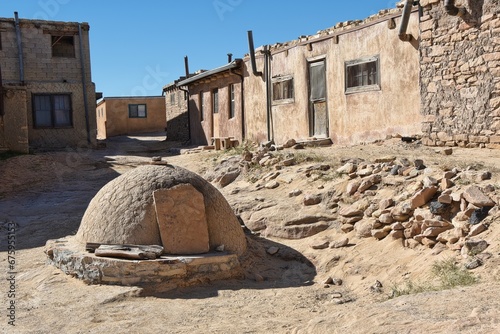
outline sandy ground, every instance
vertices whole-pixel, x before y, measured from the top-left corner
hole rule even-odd
[[[500,227],[491,228],[484,236],[491,244],[492,259],[474,272],[480,279],[480,283],[472,286],[410,295],[390,299],[391,288],[410,278],[417,281],[428,279],[430,265],[437,260],[458,256],[448,250],[437,255],[425,247],[413,249],[403,248],[400,241],[350,238],[354,246],[339,249],[315,250],[310,246],[322,239],[335,239],[343,236],[331,229],[306,239],[290,240],[249,236],[250,248],[256,255],[247,260],[250,265],[246,279],[219,282],[157,294],[146,295],[137,287],[87,285],[47,264],[43,246],[48,239],[55,239],[75,233],[88,203],[98,190],[110,180],[157,155],[163,156],[169,162],[203,174],[224,156],[219,153],[203,153],[171,156],[165,149],[173,144],[161,141],[160,137],[119,137],[110,141],[104,150],[48,153],[10,158],[0,162],[0,267],[3,273],[0,285],[1,299],[0,333],[325,333],[500,333]],[[500,174],[500,152],[483,149],[455,149],[451,156],[440,155],[435,148],[387,143],[388,144],[308,149],[314,154],[331,157],[336,163],[346,157],[367,159],[389,155],[401,155],[410,159],[423,158],[427,164],[465,167],[475,163]],[[242,180],[221,191],[232,204],[246,194],[230,192],[237,186],[242,187],[246,181]],[[266,200],[285,200],[287,188],[278,193],[265,192]],[[323,283],[328,276],[342,278],[343,284],[326,287]],[[8,235],[15,235],[16,251],[8,257]],[[269,256],[264,250],[277,245],[285,256]],[[10,306],[15,301],[15,326],[9,325]],[[380,292],[373,292],[370,288],[377,280],[383,284]],[[12,277],[16,280],[14,290],[9,284]],[[498,177],[492,181],[499,186]]]

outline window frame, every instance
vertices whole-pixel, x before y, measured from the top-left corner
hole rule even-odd
[[[344,65],[345,91],[346,95],[355,93],[381,90],[380,77],[380,58],[379,54],[374,56],[361,58],[349,61],[346,61]],[[375,75],[375,83],[371,84],[361,85],[349,87],[350,77],[349,69],[358,66],[364,65],[370,63],[375,63],[376,72]]]
[[[294,96],[295,92],[294,87],[294,79],[292,75],[284,75],[282,76],[275,77],[271,79],[272,93],[272,104],[274,105],[283,104],[294,103]],[[285,88],[284,82],[291,82],[291,89],[286,90],[286,97],[282,98],[285,94],[284,88]],[[281,98],[276,99],[276,89],[279,88],[281,92],[280,93]]]
[[[170,105],[173,106],[175,105],[175,93],[173,90],[170,94]]]
[[[35,129],[66,129],[74,127],[73,122],[72,93],[32,93],[32,105],[33,127]],[[51,125],[39,125],[37,120],[36,99],[38,97],[50,97],[50,121]],[[62,125],[56,125],[56,118],[55,97],[62,96],[69,99],[67,100],[69,109],[63,111],[67,114],[69,120],[68,124]]]
[[[214,114],[218,114],[219,112],[219,92],[218,88],[212,90],[212,113]]]
[[[76,58],[75,41],[75,36],[73,35],[52,35],[51,33],[51,49],[52,55],[51,53],[52,58]],[[64,52],[57,53],[53,52],[55,51],[55,46],[60,42],[67,42],[69,38],[71,38],[71,42],[72,50],[71,54],[66,55]]]
[[[229,111],[229,118],[231,119],[235,117],[235,107],[236,103],[235,98],[235,84],[230,84],[228,89],[229,91],[228,97]]]
[[[147,118],[147,104],[143,103],[139,103],[137,104],[128,104],[128,110],[129,118],[137,118],[142,119]],[[134,107],[132,106],[137,106],[137,116],[133,116],[131,113],[131,107]],[[139,106],[144,106],[144,116],[139,116]]]
[[[199,102],[200,120],[201,122],[204,121],[204,93],[205,92],[201,91],[199,93]]]

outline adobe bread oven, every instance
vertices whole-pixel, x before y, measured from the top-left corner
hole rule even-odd
[[[222,194],[206,180],[194,173],[182,168],[170,165],[144,165],[116,178],[104,186],[91,201],[82,219],[78,232],[73,236],[47,242],[46,249],[50,262],[68,274],[78,277],[88,283],[102,283],[132,285],[149,285],[161,290],[195,284],[202,281],[232,278],[242,273],[238,258],[246,252],[246,239],[238,220]]]

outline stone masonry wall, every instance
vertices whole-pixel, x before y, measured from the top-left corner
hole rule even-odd
[[[463,17],[447,15],[442,0],[420,0],[423,10],[420,27],[421,31],[420,54],[421,71],[420,75],[421,95],[421,109],[425,119],[422,126],[424,144],[432,146],[454,146],[500,148],[500,19],[499,14],[500,4],[498,0],[456,1],[455,6],[466,8],[467,12]]]
[[[180,141],[184,142],[190,140],[189,136],[187,104],[187,99],[185,99],[185,92],[178,90],[174,90],[165,94],[166,117],[167,121],[167,140]],[[172,93],[175,97],[171,98]]]

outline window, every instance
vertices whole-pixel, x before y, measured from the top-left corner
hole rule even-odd
[[[379,71],[379,55],[374,57],[367,58],[346,62],[345,65],[345,76],[346,93],[353,93],[363,91],[380,90]]]
[[[170,95],[170,104],[171,106],[175,105],[175,92],[171,92]]]
[[[200,91],[199,96],[199,103],[200,117],[200,121],[203,121],[204,119],[204,95],[203,91]]]
[[[284,103],[289,103],[293,102],[294,97],[294,93],[293,78],[290,76],[284,76],[273,79],[272,84],[272,90],[273,102]]]
[[[310,101],[314,102],[319,101],[326,101],[326,77],[325,64],[325,60],[318,61],[309,63],[310,89]]]
[[[74,58],[75,56],[74,40],[74,36],[51,36],[52,46],[52,57],[59,57]]]
[[[234,84],[231,84],[229,87],[229,118],[233,118],[235,115],[235,89]]]
[[[147,116],[147,111],[146,104],[129,104],[129,118],[146,118]]]
[[[34,94],[32,99],[33,101],[33,112],[34,128],[63,128],[72,126],[71,98],[70,94]]]
[[[218,103],[219,105],[218,94],[218,89],[214,89],[212,92],[212,110],[214,114],[219,112]]]

